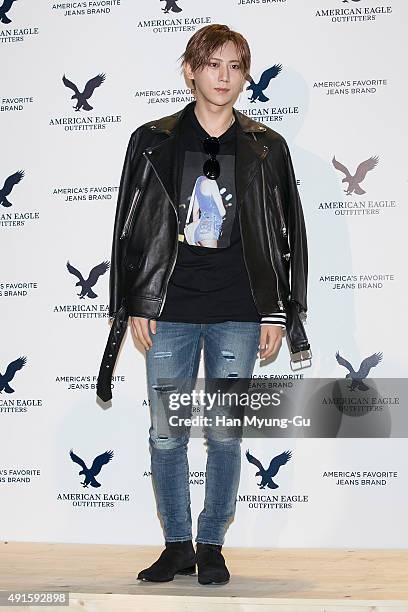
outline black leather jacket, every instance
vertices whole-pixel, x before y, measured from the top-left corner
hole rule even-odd
[[[143,124],[131,134],[124,162],[119,189],[114,227],[111,259],[109,315],[113,322],[101,364],[98,380],[97,395],[105,401],[111,398],[111,378],[119,348],[125,332],[129,316],[156,318],[160,315],[166,297],[167,285],[176,261],[178,242],[177,178],[177,138],[181,118],[193,101],[174,114]],[[237,125],[236,160],[235,175],[238,212],[242,238],[244,258],[255,304],[261,316],[282,310],[290,310],[288,301],[295,302],[298,312],[307,312],[307,288],[308,258],[305,222],[288,145],[281,134],[233,109]]]

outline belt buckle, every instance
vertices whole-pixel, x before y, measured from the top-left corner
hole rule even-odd
[[[299,351],[291,354],[290,363],[291,370],[295,372],[305,368],[311,367],[312,352],[311,348],[303,351]],[[293,367],[294,364],[300,364],[300,367]],[[310,362],[306,365],[303,365],[306,361]],[[298,356],[298,358],[293,358]]]

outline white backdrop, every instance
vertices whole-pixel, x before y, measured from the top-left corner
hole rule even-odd
[[[379,377],[405,377],[407,300],[405,244],[407,179],[405,46],[408,8],[401,0],[214,1],[138,2],[128,0],[64,2],[18,0],[0,19],[2,71],[1,90],[0,214],[2,246],[0,290],[2,341],[0,345],[0,452],[1,538],[11,540],[102,543],[154,544],[163,542],[150,476],[149,424],[144,357],[128,332],[116,367],[112,407],[104,410],[96,402],[95,383],[108,333],[108,270],[95,285],[96,298],[79,297],[80,289],[66,267],[68,261],[86,278],[94,266],[109,259],[118,185],[129,134],[142,123],[175,112],[192,99],[176,63],[193,31],[209,23],[225,23],[246,36],[252,51],[252,78],[258,82],[264,70],[279,63],[283,68],[263,92],[269,100],[250,102],[251,92],[244,91],[234,107],[283,134],[289,143],[306,219],[310,258],[307,331],[314,355],[312,367],[302,372],[305,377],[345,377],[346,371],[335,360],[337,350],[357,368],[364,358],[378,351],[384,356],[371,375]],[[407,473],[406,438],[385,439],[250,439],[243,442],[241,479],[236,517],[226,537],[226,545],[296,547],[406,547]],[[202,439],[192,438],[189,447],[192,505],[194,522],[203,505],[206,452]],[[246,447],[264,463],[285,450],[292,450],[292,459],[279,471],[277,490],[258,490],[255,468],[245,458]],[[100,488],[82,487],[79,466],[70,461],[70,448],[90,466],[97,455],[112,449],[114,458],[99,473]],[[63,75],[82,91],[89,80],[102,73],[104,80],[87,101],[94,108],[75,110],[72,90],[63,85]],[[275,363],[255,367],[255,376],[291,375],[286,340]],[[360,163],[375,156],[376,166],[352,180],[353,192],[347,195],[343,172],[333,166],[333,157],[354,175]],[[9,364],[22,356],[27,359],[6,386],[5,374]],[[164,12],[168,3],[181,10]]]

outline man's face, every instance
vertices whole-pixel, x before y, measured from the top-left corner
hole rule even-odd
[[[186,74],[188,78],[194,79],[196,91],[196,99],[202,98],[218,106],[233,105],[244,85],[245,79],[242,73],[235,45],[231,40],[223,46],[217,49],[208,60],[207,64],[200,70],[193,73],[188,64],[186,67]]]

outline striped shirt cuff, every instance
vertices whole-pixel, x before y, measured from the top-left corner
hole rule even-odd
[[[284,328],[286,328],[286,312],[282,311],[278,311],[278,312],[270,314],[271,315],[263,316],[261,319],[261,324],[278,325]]]

